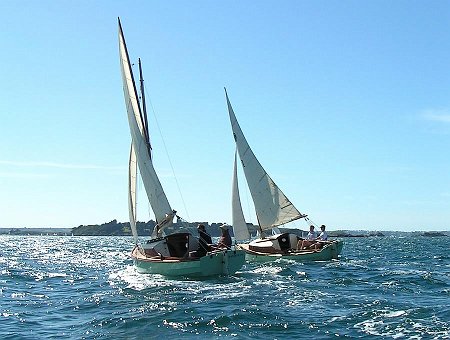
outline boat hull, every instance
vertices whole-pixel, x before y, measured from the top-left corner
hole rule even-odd
[[[165,276],[182,277],[203,277],[225,275],[231,275],[235,273],[242,267],[245,262],[245,252],[242,250],[222,250],[209,253],[207,255],[197,259],[193,259],[153,257],[145,257],[136,247],[132,253],[134,265],[139,273],[152,274],[160,274]]]
[[[338,259],[343,247],[343,241],[337,240],[331,243],[326,245],[319,250],[306,250],[299,251],[293,250],[287,251],[283,253],[269,253],[254,251],[250,249],[248,244],[238,244],[239,248],[243,250],[245,253],[246,260],[250,262],[266,262],[281,259],[293,260],[298,261],[328,261],[334,259]]]

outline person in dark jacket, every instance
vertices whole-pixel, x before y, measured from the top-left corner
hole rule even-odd
[[[207,255],[205,254],[211,250],[211,248],[212,240],[210,235],[206,232],[206,229],[204,224],[199,224],[197,228],[199,235],[199,245],[197,251],[193,255],[197,257],[201,257]]]

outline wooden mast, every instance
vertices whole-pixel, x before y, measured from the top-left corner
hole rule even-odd
[[[144,87],[144,83],[142,69],[141,60],[139,57],[138,62],[139,69],[140,83],[140,87],[142,102],[143,119],[144,123],[144,128],[146,140],[149,150],[150,158],[151,156],[151,148],[148,129],[148,123],[146,107],[145,94]]]

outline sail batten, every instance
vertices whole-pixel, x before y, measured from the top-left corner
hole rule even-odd
[[[132,141],[134,151],[138,169],[142,178],[147,196],[155,216],[155,218],[160,227],[159,231],[166,227],[171,225],[172,221],[169,216],[173,216],[172,209],[168,201],[152,163],[146,128],[147,124],[143,117],[139,103],[137,92],[126,45],[121,26],[119,20],[119,52],[125,102]],[[130,190],[129,196],[130,212],[130,218],[136,218],[136,208],[135,193],[133,200],[133,195]],[[128,186],[132,191],[132,185]]]
[[[274,182],[264,169],[257,159],[249,145],[238,123],[225,89],[228,110],[234,138],[238,152],[243,168],[246,180],[253,200],[258,221],[261,230],[268,230],[304,217],[295,207]]]

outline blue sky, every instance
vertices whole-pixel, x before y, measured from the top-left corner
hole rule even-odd
[[[113,219],[127,222],[127,165],[130,140],[120,76],[117,35],[117,16],[121,19],[131,58],[142,58],[149,106],[150,128],[156,168],[171,205],[186,219],[192,221],[231,222],[231,181],[234,147],[223,90],[226,86],[237,117],[250,145],[267,171],[299,210],[330,229],[423,230],[449,230],[450,212],[450,54],[450,2],[444,1],[42,1],[1,1],[0,6],[1,66],[0,99],[0,227],[66,227],[107,222]],[[244,211],[249,221],[255,222],[249,194],[241,187]],[[139,220],[152,218],[140,184]]]

